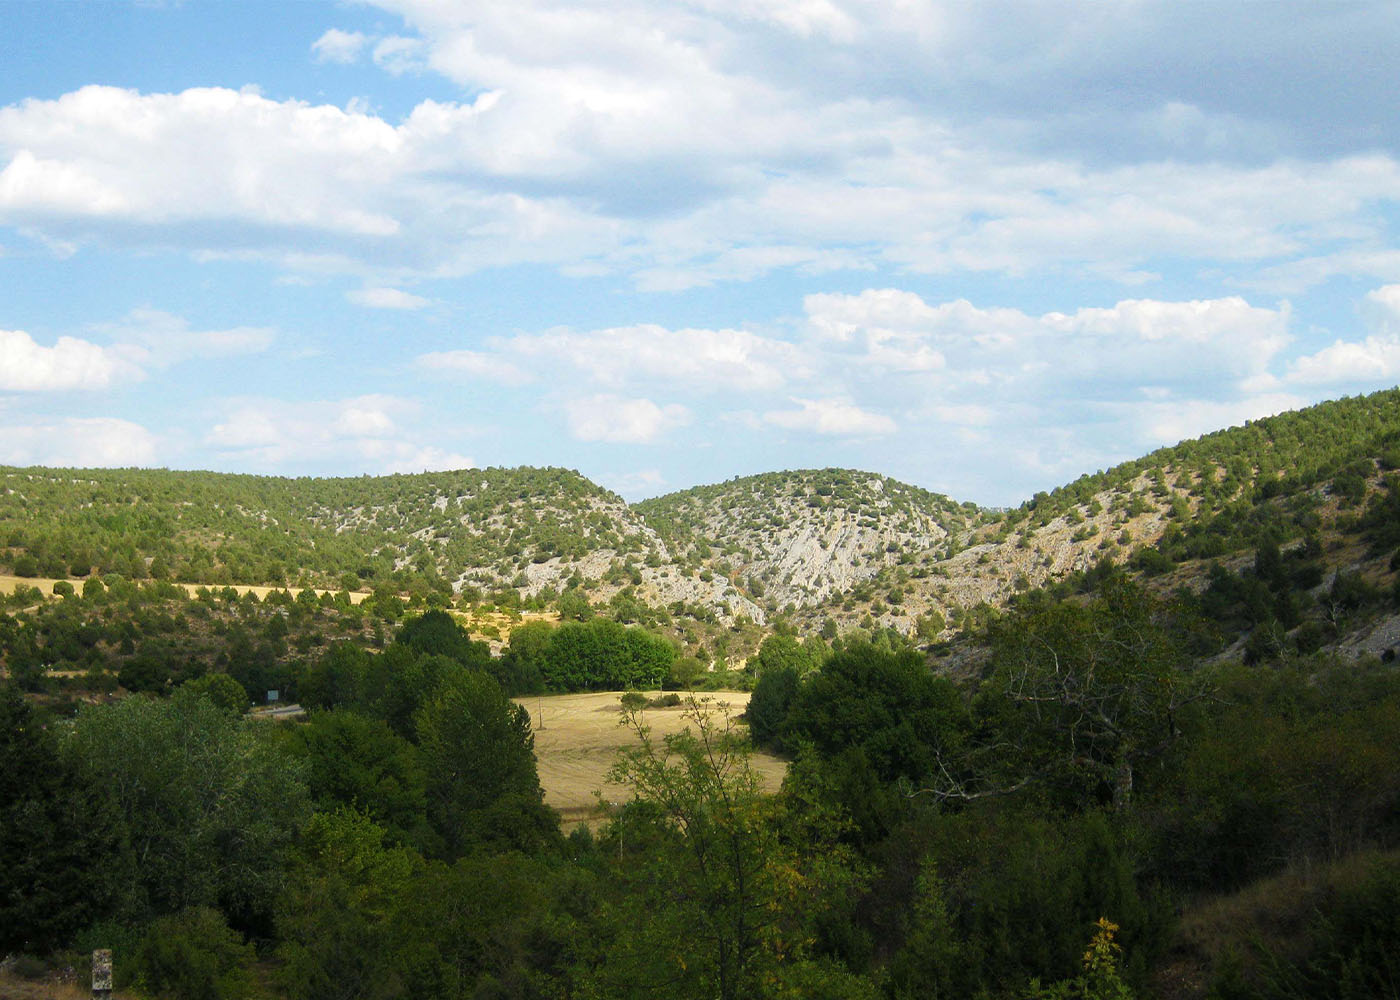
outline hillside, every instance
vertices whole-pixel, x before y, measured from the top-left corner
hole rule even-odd
[[[687,490],[632,505],[570,470],[517,468],[336,479],[296,479],[157,470],[59,470],[0,468],[0,571],[24,577],[83,577],[96,573],[204,584],[283,584],[438,596],[438,600],[544,609],[592,606],[615,618],[669,629],[691,648],[707,642],[746,656],[759,632],[779,612],[803,630],[893,630],[929,642],[1037,587],[1068,585],[1108,565],[1126,566],[1161,589],[1205,593],[1221,574],[1252,570],[1260,546],[1309,566],[1297,579],[1301,611],[1277,619],[1289,634],[1308,623],[1340,572],[1376,590],[1390,586],[1395,469],[1400,468],[1400,389],[1326,403],[1207,435],[1086,476],[1006,512],[990,512],[873,473],[834,469],[770,473]],[[1268,621],[1257,611],[1233,620],[1236,636]]]
[[[158,470],[56,470],[0,468],[0,524],[9,568],[21,576],[84,576],[92,570],[140,579],[152,576],[196,583],[273,584],[299,582],[352,589],[414,582],[448,590],[470,585],[495,586],[516,579],[534,565],[569,562],[600,553],[650,552],[651,534],[620,498],[569,470],[518,468],[335,479],[297,479]]]
[[[948,555],[958,536],[980,521],[979,509],[889,478],[855,470],[828,469],[770,473],[687,490],[640,503],[637,509],[678,558],[737,579],[752,597],[772,608],[817,606],[873,578],[883,570],[913,561],[916,557]]]

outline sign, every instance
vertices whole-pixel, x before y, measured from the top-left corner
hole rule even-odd
[[[92,989],[95,995],[109,993],[112,989],[112,949],[99,949],[93,951],[91,960],[92,976]]]
[[[280,692],[277,690],[267,690],[267,702],[272,703],[278,701]]]

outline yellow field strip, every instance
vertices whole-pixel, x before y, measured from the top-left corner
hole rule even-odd
[[[274,591],[288,591],[294,598],[305,588],[242,585],[174,583],[194,597],[200,588],[204,588],[213,591],[223,590],[227,585],[241,595],[252,592],[261,600]],[[10,594],[20,587],[37,587],[44,595],[51,595],[57,579],[34,577],[19,577],[0,574],[0,594]],[[370,592],[349,592],[351,604],[359,604],[370,596]],[[86,581],[80,577],[64,581],[72,584],[79,592]],[[340,591],[313,589],[318,597],[328,592],[334,594]]]

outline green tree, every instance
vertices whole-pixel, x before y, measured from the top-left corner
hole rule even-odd
[[[936,792],[940,797],[966,798],[1034,783],[1056,789],[1081,807],[1103,799],[1120,809],[1131,800],[1139,766],[1166,753],[1181,736],[1179,715],[1207,692],[1199,674],[1181,670],[1181,659],[1169,631],[1159,622],[1160,606],[1145,590],[1123,577],[1104,582],[1103,592],[1090,603],[1042,600],[1022,606],[993,625],[991,632],[995,671],[978,705],[987,739],[964,763],[965,782],[951,768],[942,766]]]
[[[369,718],[348,710],[313,713],[308,722],[287,734],[292,752],[306,761],[306,779],[313,800],[319,809],[354,808],[384,828],[391,841],[432,853],[439,845],[426,819],[426,779],[415,747],[394,732],[381,720]]]
[[[63,943],[71,933],[105,911],[118,889],[108,875],[119,844],[103,789],[61,757],[54,736],[38,719],[16,687],[4,685],[0,687],[0,954],[22,951],[44,952]]]
[[[181,689],[199,696],[206,697],[216,705],[237,715],[243,715],[250,706],[250,700],[244,688],[231,677],[223,673],[211,673],[184,683]]]
[[[416,719],[418,742],[427,779],[428,813],[450,856],[458,856],[476,844],[489,843],[529,850],[558,837],[558,817],[544,804],[535,764],[533,736],[527,711],[506,698],[494,680],[484,672],[470,671],[453,676],[418,712]]]
[[[228,927],[221,913],[208,907],[195,907],[152,921],[131,959],[131,976],[144,992],[169,1000],[241,1000],[252,995],[254,987],[251,967],[256,958],[254,948]]]
[[[278,975],[287,995],[310,1000],[353,1000],[407,996],[404,965],[413,955],[399,913],[407,901],[415,875],[422,869],[423,860],[412,850],[385,845],[385,830],[352,809],[315,814],[304,829],[301,846],[278,905],[279,956],[283,963]]]
[[[621,752],[610,778],[631,788],[637,799],[615,823],[612,835],[642,842],[622,871],[631,915],[602,971],[600,987],[610,995],[639,995],[637,983],[646,983],[656,996],[755,998],[780,995],[784,982],[802,977],[811,931],[801,902],[821,898],[828,882],[836,882],[840,851],[814,835],[783,837],[778,804],[763,794],[745,734],[728,716],[692,699],[685,712],[690,727],[657,741],[636,712],[625,718],[638,744]]]
[[[280,886],[282,858],[309,808],[300,766],[273,746],[270,733],[240,719],[195,693],[177,691],[168,701],[136,696],[108,705],[87,706],[80,712],[64,750],[81,773],[113,790],[115,815],[124,832],[124,855],[114,871],[121,880],[121,896],[126,915],[136,918],[203,905],[216,906],[248,927],[265,917]]]

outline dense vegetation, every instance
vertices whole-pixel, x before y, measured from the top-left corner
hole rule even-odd
[[[519,650],[494,657],[440,610],[409,617],[381,650],[362,638],[335,641],[294,673],[309,719],[285,725],[240,718],[247,694],[217,670],[149,693],[81,707],[68,723],[9,684],[0,702],[4,714],[1,950],[32,953],[115,944],[125,985],[153,996],[517,996],[834,997],[1199,995],[1172,985],[1184,966],[1220,997],[1296,997],[1333,975],[1357,998],[1400,986],[1379,956],[1400,945],[1395,887],[1400,865],[1400,675],[1386,665],[1313,659],[1190,667],[1195,621],[1119,573],[1105,576],[1085,595],[1030,594],[987,627],[988,672],[976,683],[935,676],[912,647],[770,637],[756,659],[753,731],[794,756],[780,794],[763,796],[748,764],[749,735],[697,702],[686,734],[642,741],[616,767],[638,798],[599,829],[564,835],[540,796],[528,719],[501,688],[521,676],[547,679],[551,643],[615,645],[612,664],[560,654],[610,672],[641,662],[656,640],[613,623],[531,628]],[[1221,907],[1250,913],[1229,927],[1210,924]]]
[[[839,471],[760,477],[653,503],[632,534],[587,519],[615,502],[571,474],[541,473],[555,496],[579,490],[578,548],[546,550],[526,471],[403,477],[373,505],[326,493],[325,512],[304,519],[290,482],[215,476],[184,529],[174,491],[147,510],[131,483],[173,491],[174,474],[113,472],[71,520],[95,557],[53,596],[23,589],[0,604],[0,946],[15,972],[79,966],[92,946],[117,948],[119,987],[149,997],[751,998],[1367,998],[1400,994],[1400,682],[1391,630],[1400,607],[1400,397],[1392,392],[1285,415],[1183,444],[1058,490],[996,520],[879,478]],[[508,698],[526,692],[705,686],[754,685],[743,725],[695,701],[684,734],[653,738],[635,695],[622,703],[639,740],[614,769],[637,797],[595,827],[564,833],[541,797],[528,715]],[[660,572],[731,573],[750,600],[775,581],[749,572],[790,525],[771,523],[798,502],[808,542],[829,525],[895,516],[899,538],[935,537],[929,550],[875,549],[868,576],[812,614],[774,614],[765,627],[685,601],[663,606],[642,599]],[[504,571],[561,565],[606,538],[609,597],[559,577],[551,620],[521,620],[527,586],[490,594],[494,645],[482,641],[486,594],[463,602],[431,553],[449,550],[409,512],[482,502],[480,544],[525,544]],[[296,573],[374,592],[358,605],[345,592],[245,595],[218,584],[192,595],[174,585],[205,537],[216,569],[239,551],[276,553],[275,535],[327,561]],[[1052,533],[1085,533],[1074,570],[1011,587],[998,605],[926,606],[911,634],[889,627],[889,608],[956,596],[952,568],[997,570],[996,558],[1034,559]],[[33,506],[73,489],[55,474],[12,469],[11,568],[50,571],[68,521]],[[781,791],[762,795],[748,756],[756,743],[791,760]],[[244,715],[273,688],[309,709],[302,721],[277,723]],[[380,554],[338,565],[337,539],[379,531]],[[267,519],[218,511],[233,480]],[[703,534],[725,508],[730,519],[763,519],[715,543]],[[746,671],[727,671],[734,650],[750,653]],[[96,553],[129,550],[125,563],[101,564]]]
[[[285,584],[301,582],[334,589],[370,589],[382,583],[448,588],[464,576],[485,581],[509,580],[531,563],[557,557],[571,560],[598,548],[625,552],[646,547],[640,527],[620,499],[570,471],[557,469],[492,469],[343,479],[283,478],[157,470],[61,470],[0,468],[0,516],[10,569],[17,575],[63,578],[115,572],[132,579],[165,579],[208,584]]]

